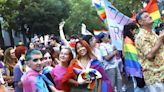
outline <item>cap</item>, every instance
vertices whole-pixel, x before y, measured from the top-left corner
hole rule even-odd
[[[107,35],[106,33],[102,32],[96,36],[99,40],[100,39]]]

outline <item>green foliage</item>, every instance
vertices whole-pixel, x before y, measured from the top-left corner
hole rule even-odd
[[[0,0],[0,13],[6,22],[4,23],[8,26],[5,27],[9,27],[14,29],[17,31],[26,32],[25,28],[24,30],[24,25],[27,24],[29,28],[29,34],[37,33],[38,34],[42,34],[53,33],[57,34],[58,32],[58,25],[62,20],[63,18],[66,22],[64,29],[65,29],[65,33],[69,35],[73,34],[73,33],[78,35],[81,34],[81,24],[84,23],[87,25],[87,29],[92,32],[93,29],[107,29],[104,25],[100,20],[97,14],[96,10],[94,6],[92,6],[92,0]],[[140,0],[110,0],[115,7],[126,15],[130,17],[131,17],[131,12],[133,11],[138,12],[141,8],[142,5]]]
[[[112,4],[121,12],[126,15],[130,17],[132,17],[132,13],[136,13],[140,11],[142,9],[142,5],[141,0],[108,0],[111,1]]]
[[[24,24],[27,24],[30,29],[31,34],[35,34],[33,33],[39,34],[56,33],[57,33],[58,27],[59,22],[63,19],[61,18],[67,18],[68,16],[68,8],[64,8],[67,7],[68,7],[66,0],[23,0],[20,5],[19,10],[20,14],[14,20],[14,25],[15,23],[14,29],[17,29],[18,31],[24,29]]]
[[[69,3],[70,7],[69,18],[67,20],[67,24],[66,22],[67,28],[68,30],[66,31],[72,31],[77,34],[80,34],[81,27],[81,23],[85,23],[87,25],[87,29],[92,32],[93,29],[106,29],[106,28],[102,22],[100,20],[97,14],[96,10],[94,6],[92,6],[91,1],[93,0],[69,0],[70,4]],[[130,17],[132,16],[132,12],[136,12],[135,13],[139,11],[140,10],[142,5],[140,0],[110,0],[113,5],[121,12]]]
[[[66,27],[67,31],[66,29],[67,32],[65,33],[68,33],[68,31],[71,31],[75,33],[76,34],[80,35],[81,33],[81,24],[84,23],[87,25],[87,29],[92,32],[93,29],[104,29],[104,26],[102,22],[100,21],[94,6],[93,7],[91,1],[93,0],[69,0],[70,10],[69,14],[69,18],[66,21]]]
[[[0,16],[3,17],[4,21],[3,27],[6,28],[7,28],[11,27],[11,23],[13,18],[19,14],[19,12],[17,10],[21,1],[22,0],[0,0]]]

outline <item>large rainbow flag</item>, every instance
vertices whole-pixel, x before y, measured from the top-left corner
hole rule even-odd
[[[148,12],[152,18],[154,22],[153,27],[154,29],[160,22],[161,24],[162,20],[159,9],[157,4],[157,0],[151,0],[144,9],[144,10]]]
[[[125,62],[125,70],[128,75],[133,76],[139,77],[142,78],[143,76],[141,68],[141,66],[138,61],[137,52],[136,48],[133,41],[128,37],[127,36],[124,40],[124,48]]]

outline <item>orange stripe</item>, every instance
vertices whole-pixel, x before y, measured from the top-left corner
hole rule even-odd
[[[95,32],[107,32],[107,30],[92,30]]]
[[[128,44],[134,44],[134,42],[128,37],[127,36],[124,40],[125,43]]]

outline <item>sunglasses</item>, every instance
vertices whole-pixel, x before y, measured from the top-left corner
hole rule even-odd
[[[45,57],[42,59],[46,60],[49,59],[53,59],[50,57]]]
[[[44,59],[42,58],[35,58],[37,59],[32,59],[32,61],[37,62],[38,61],[42,61]]]

